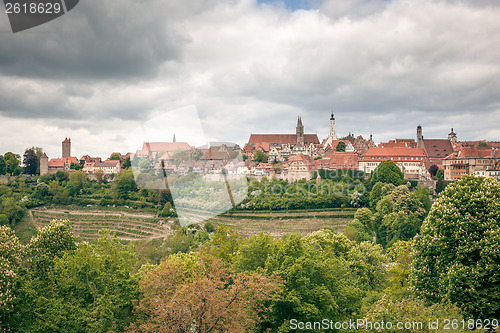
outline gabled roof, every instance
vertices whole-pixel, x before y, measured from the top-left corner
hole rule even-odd
[[[491,148],[481,149],[482,148],[472,147],[461,147],[459,151],[453,153],[446,157],[446,159],[465,158],[490,158],[492,157],[492,153]],[[495,151],[493,157],[496,157]]]
[[[428,157],[431,158],[443,158],[454,152],[451,142],[447,139],[423,139],[423,143]]]

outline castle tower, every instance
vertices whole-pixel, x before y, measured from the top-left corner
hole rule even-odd
[[[66,158],[71,156],[71,143],[70,139],[66,138],[62,143],[62,158]]]
[[[176,143],[176,137],[174,132],[173,139],[173,143]]]
[[[417,148],[424,148],[423,141],[422,129],[421,125],[418,125],[417,128]]]
[[[457,140],[457,136],[455,132],[454,134],[453,128],[451,128],[451,132],[448,135],[448,139],[451,143],[453,147],[454,147]]]
[[[331,113],[330,122],[330,131],[329,138],[331,138],[331,140],[337,140],[337,138],[335,130],[335,118],[333,112]]]
[[[48,157],[45,152],[40,158],[40,175],[43,175],[48,174]]]
[[[304,127],[301,120],[301,119],[299,115],[296,129],[296,139],[297,143],[304,144]]]

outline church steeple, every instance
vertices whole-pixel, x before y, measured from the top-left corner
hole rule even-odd
[[[176,141],[176,137],[174,132],[173,139],[174,144]]]
[[[335,118],[333,112],[334,111],[332,111],[330,119],[330,127],[329,140],[337,140],[337,138],[335,130]]]
[[[304,144],[304,127],[301,120],[301,118],[299,115],[296,128],[296,142],[302,144]]]

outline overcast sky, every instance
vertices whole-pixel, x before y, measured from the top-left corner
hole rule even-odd
[[[21,153],[29,146],[41,146],[50,157],[60,157],[60,143],[66,136],[72,139],[73,154],[79,158],[84,154],[107,156],[113,151],[128,152],[128,136],[143,123],[154,121],[163,114],[195,105],[201,120],[201,126],[208,141],[228,141],[244,144],[251,133],[294,133],[297,117],[301,116],[307,133],[318,133],[321,140],[328,135],[330,111],[334,110],[338,134],[373,135],[375,142],[398,138],[415,138],[417,125],[421,124],[425,138],[445,138],[453,126],[459,140],[487,139],[500,141],[500,1],[358,0],[292,0],[283,2],[246,0],[82,0],[72,11],[44,25],[13,34],[3,10],[0,15],[0,154],[10,151]],[[178,141],[190,141],[190,131],[180,131],[183,125],[165,121],[165,141],[175,132]]]

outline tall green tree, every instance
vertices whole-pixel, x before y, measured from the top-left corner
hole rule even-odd
[[[99,240],[95,243],[82,242],[77,247],[74,243],[74,237],[64,221],[54,221],[49,227],[42,230],[34,241],[30,243],[28,252],[31,264],[21,280],[21,299],[13,316],[16,323],[16,332],[122,332],[134,318],[132,300],[138,298],[138,277],[136,273],[136,258],[132,247],[122,244],[116,236],[111,236],[108,230],[101,230]]]
[[[4,175],[7,172],[5,159],[4,156],[0,155],[0,176]]]
[[[23,156],[23,163],[24,167],[23,172],[25,174],[33,175],[37,174],[38,171],[39,173],[39,160],[34,149],[32,148],[27,148]]]
[[[419,235],[415,238],[412,283],[418,295],[432,302],[450,301],[462,309],[464,313],[472,318],[500,318],[500,272],[498,264],[500,260],[500,193],[500,182],[494,179],[471,176],[464,176],[447,187],[434,204],[422,227]]]
[[[389,183],[393,184],[396,186],[398,186],[406,183],[403,172],[399,168],[396,163],[391,160],[387,160],[380,163],[376,168],[373,173],[370,181],[374,184],[378,182]]]
[[[6,170],[10,175],[14,175],[14,176],[18,175],[22,173],[22,169],[20,166],[21,162],[20,157],[20,155],[12,153],[13,152],[7,152],[4,156],[5,161],[6,165]]]
[[[126,170],[122,170],[118,175],[114,182],[115,192],[118,199],[128,199],[132,193],[137,191],[137,187],[132,170],[130,168]]]
[[[253,157],[253,161],[256,163],[266,163],[268,162],[268,158],[267,155],[261,150],[259,149],[255,151]]]

